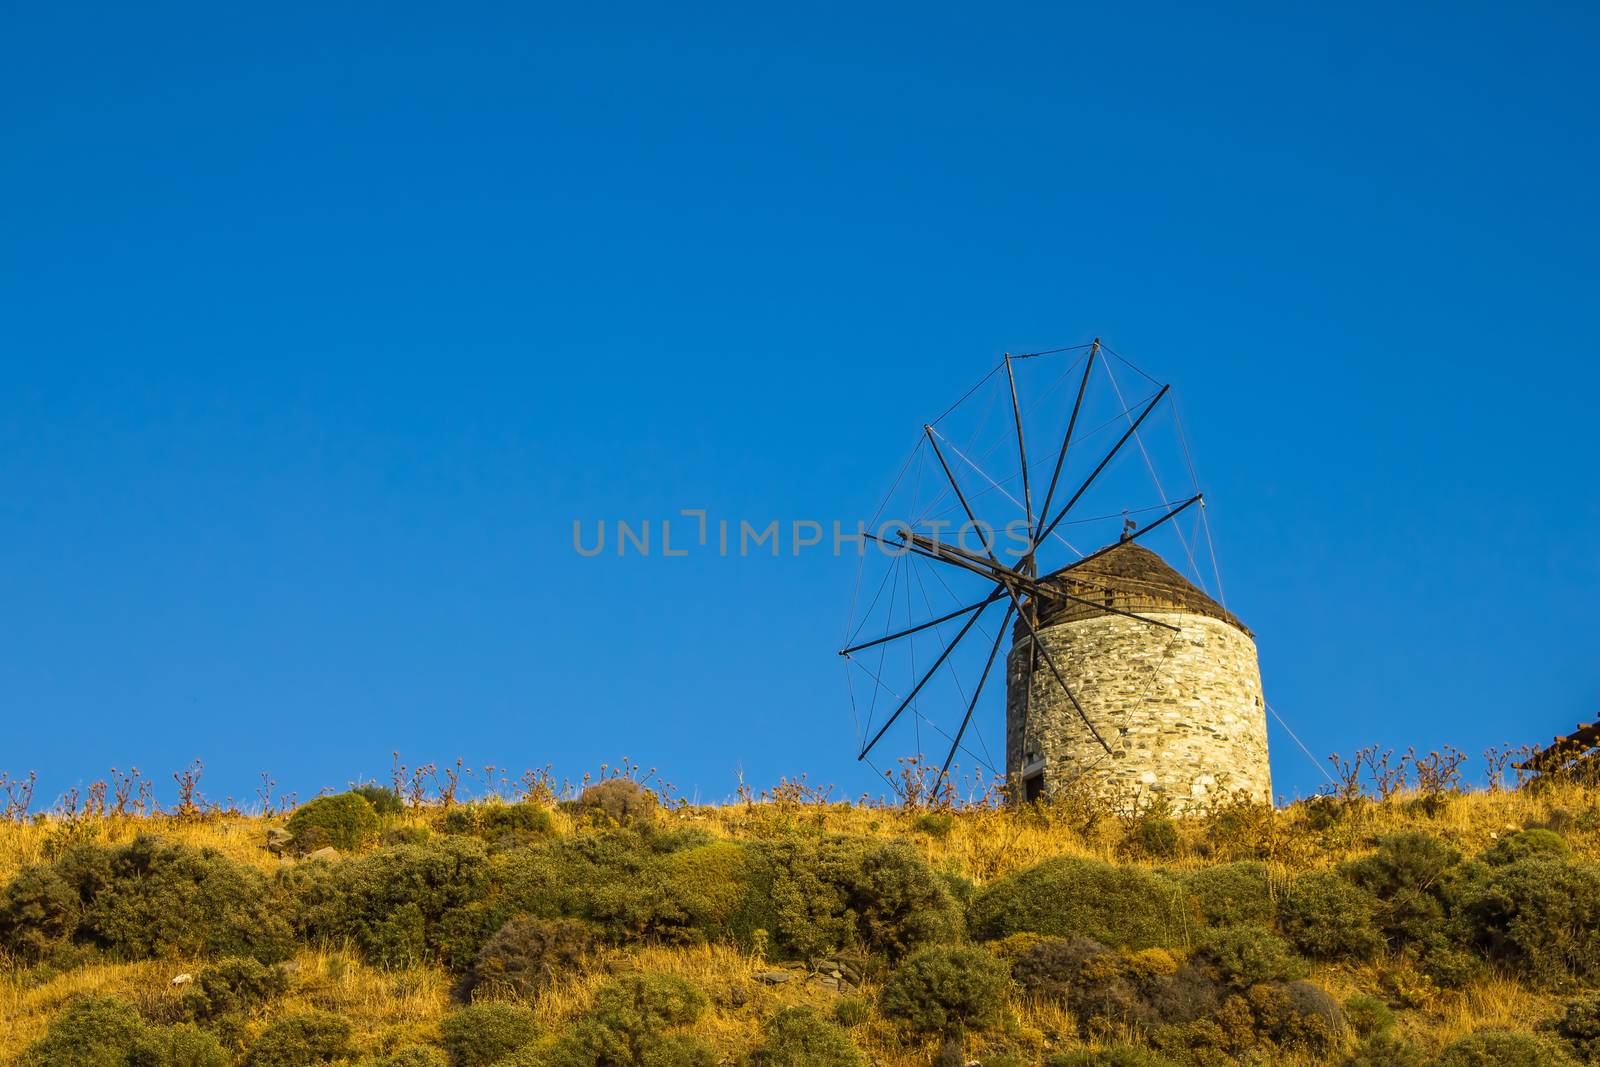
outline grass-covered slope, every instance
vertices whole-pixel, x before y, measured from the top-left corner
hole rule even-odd
[[[266,817],[189,809],[177,815],[53,817],[0,824],[0,1063],[157,1067],[651,1065],[1210,1064],[1556,1065],[1600,1060],[1600,792],[1571,784],[1523,791],[1316,800],[1279,810],[1233,803],[1184,821],[1122,816],[1079,798],[1032,810],[922,811],[806,800],[798,790],[722,807],[660,807],[628,781],[610,781],[581,802],[448,803],[369,787]]]

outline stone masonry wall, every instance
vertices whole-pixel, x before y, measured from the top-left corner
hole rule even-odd
[[[1255,645],[1247,634],[1223,621],[1186,612],[1145,610],[1140,613],[1181,628],[1177,633],[1123,617],[1101,616],[1045,628],[1040,635],[1091,721],[1113,750],[1111,756],[1096,742],[1041,657],[1034,673],[1026,739],[1023,734],[1023,694],[1029,636],[1016,640],[1007,662],[1007,768],[1014,782],[1019,783],[1026,768],[1043,758],[1046,795],[1084,773],[1102,795],[1123,803],[1137,795],[1166,797],[1179,812],[1217,790],[1242,791],[1261,801],[1271,801],[1265,713]]]

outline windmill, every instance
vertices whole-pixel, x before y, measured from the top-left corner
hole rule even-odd
[[[1155,380],[1097,340],[1088,345],[1006,356],[954,404],[925,425],[863,539],[877,551],[864,551],[843,650],[862,762],[909,741],[920,759],[926,728],[944,753],[931,792],[939,796],[960,753],[998,776],[981,724],[991,717],[983,700],[1008,634],[1005,774],[1030,797],[1104,764],[1110,777],[1161,791],[1202,792],[1216,783],[1212,762],[1243,763],[1265,781],[1265,727],[1250,632],[1208,593],[1196,553],[1211,555],[1212,577],[1221,596],[1209,525],[1170,386]],[[1190,564],[1191,582],[1139,543],[1160,539]],[[1184,491],[1171,496],[1159,468],[1177,464]],[[1134,373],[1138,394],[1130,404],[1112,363]],[[1051,444],[1043,455],[1030,454],[1029,440],[1044,434]]]

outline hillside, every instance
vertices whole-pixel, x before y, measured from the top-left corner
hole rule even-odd
[[[45,818],[13,819],[0,826],[0,1049],[15,1063],[286,1067],[330,1063],[375,1067],[756,1064],[1210,1065],[1215,1064],[1556,1064],[1600,1061],[1600,969],[1600,790],[1576,784],[1489,791],[1403,788],[1380,800],[1356,790],[1279,809],[1228,802],[1189,819],[1122,813],[1074,796],[1021,812],[983,803],[953,811],[845,802],[795,783],[721,807],[691,806],[614,777],[572,799],[539,775],[497,797],[462,803],[458,792],[368,787],[267,814],[220,810],[189,795],[177,811],[157,813],[117,786]]]

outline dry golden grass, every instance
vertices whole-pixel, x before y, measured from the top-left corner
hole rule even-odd
[[[711,1006],[693,1030],[733,1061],[760,1046],[762,1021],[784,1006],[804,1005],[830,1016],[838,996],[812,982],[794,981],[773,987],[754,980],[768,965],[725,946],[685,948],[653,947],[599,957],[585,970],[528,1002],[546,1028],[559,1028],[586,1009],[596,989],[616,974],[634,970],[673,974],[689,981],[707,993]],[[251,1024],[247,1034],[252,1037],[276,1017],[311,1008],[336,1012],[351,1022],[362,1052],[388,1051],[407,1043],[436,1040],[439,1020],[453,1008],[449,975],[435,968],[376,970],[343,953],[306,951],[295,957],[291,989]],[[13,973],[0,986],[0,1050],[12,1055],[43,1034],[51,1017],[72,997],[86,994],[121,995],[151,1018],[170,1017],[181,990],[170,985],[174,975],[199,970],[196,961],[89,964],[32,986]],[[1532,992],[1509,977],[1490,976],[1422,1011],[1407,1012],[1404,1026],[1412,1036],[1434,1049],[1474,1030],[1497,1027],[1526,1029],[1530,1021],[1555,1015],[1562,998]],[[1008,1021],[993,1033],[975,1038],[972,1054],[1003,1050],[1034,1055],[1081,1046],[1071,1016],[1057,1003],[1017,997],[1008,1005]],[[872,1063],[884,1067],[926,1067],[936,1046],[909,1041],[889,1024],[877,1019],[852,1029],[853,1038]],[[1321,968],[1313,978],[1339,997],[1376,987],[1372,975]],[[1325,1061],[1285,1053],[1276,1062],[1299,1067]]]
[[[911,841],[934,867],[983,883],[1054,856],[1081,856],[1116,861],[1130,823],[1115,814],[1062,805],[1042,810],[974,809],[928,820],[927,813],[890,807],[770,800],[663,810],[663,820],[729,838],[766,838],[798,830]],[[1423,805],[1415,794],[1400,794],[1382,803],[1362,801],[1331,825],[1322,825],[1306,803],[1248,814],[1258,841],[1264,841],[1274,882],[1283,886],[1297,870],[1330,866],[1368,850],[1376,836],[1401,830],[1421,829],[1447,837],[1468,853],[1480,851],[1510,830],[1555,821],[1580,857],[1600,860],[1600,791],[1575,785],[1558,785],[1536,791],[1466,793]],[[766,985],[753,977],[768,965],[728,946],[646,947],[601,954],[580,973],[529,1002],[547,1028],[559,1028],[585,1009],[597,988],[618,971],[641,970],[678,974],[705,991],[712,1005],[695,1030],[727,1056],[737,1058],[760,1044],[762,1021],[781,1007],[803,1003],[830,1014],[837,996],[808,980]],[[303,951],[294,961],[291,990],[251,1024],[251,1034],[281,1014],[312,1007],[336,1012],[352,1021],[362,1051],[380,1051],[436,1037],[439,1019],[452,1008],[451,977],[436,967],[386,971],[365,966],[352,953]],[[265,831],[283,818],[228,814],[199,817],[87,817],[0,823],[0,883],[77,839],[115,845],[146,831],[214,850],[268,873],[287,862],[264,850]],[[124,995],[152,1018],[171,1017],[181,991],[169,984],[174,974],[198,971],[203,961],[179,960],[132,963],[93,963],[44,979],[24,971],[0,969],[0,1047],[8,1056],[42,1035],[50,1018],[73,996],[89,993]],[[1434,996],[1404,1014],[1403,1029],[1431,1049],[1485,1026],[1525,1029],[1557,1012],[1562,998],[1536,992],[1506,976],[1492,974],[1461,991]],[[1015,999],[1006,1025],[976,1043],[974,1054],[998,1048],[1034,1055],[1079,1044],[1073,1021],[1058,1004]],[[890,1067],[925,1067],[934,1048],[913,1043],[876,1017],[851,1032],[872,1063]],[[1175,864],[1194,867],[1217,859],[1217,818],[1179,820],[1186,858]],[[1321,967],[1313,978],[1339,998],[1380,988],[1375,968]],[[402,820],[421,825],[437,817],[437,807],[409,811]],[[572,820],[560,810],[553,813],[558,832],[571,833]],[[1287,1056],[1278,1061],[1293,1066],[1314,1061]]]
[[[1115,861],[1130,821],[1105,811],[1071,806],[1024,811],[987,807],[954,812],[943,832],[927,832],[918,825],[925,812],[892,807],[765,800],[662,810],[663,819],[724,837],[746,839],[777,836],[797,829],[874,838],[904,838],[916,843],[933,866],[982,883],[1057,856],[1079,856]],[[1258,814],[1269,829],[1272,861],[1285,871],[1332,865],[1368,850],[1373,837],[1403,830],[1424,830],[1447,837],[1468,852],[1482,850],[1508,831],[1600,808],[1600,793],[1593,787],[1565,783],[1533,791],[1477,791],[1443,797],[1434,805],[1422,806],[1416,793],[1402,792],[1384,802],[1362,801],[1331,830],[1313,830],[1309,806],[1299,803]],[[9,879],[20,867],[46,859],[51,849],[76,836],[106,844],[125,842],[140,833],[156,833],[188,844],[215,849],[233,859],[269,872],[284,862],[263,848],[267,827],[282,825],[284,818],[221,813],[191,818],[171,816],[54,818],[0,822],[0,880]],[[1191,866],[1203,863],[1195,846],[1205,844],[1214,820],[1201,817],[1177,821]],[[1571,828],[1563,831],[1580,856],[1600,859],[1600,833]],[[425,807],[409,812],[404,821],[424,825],[437,815],[437,807]],[[571,833],[573,820],[559,808],[551,813],[558,833]]]

